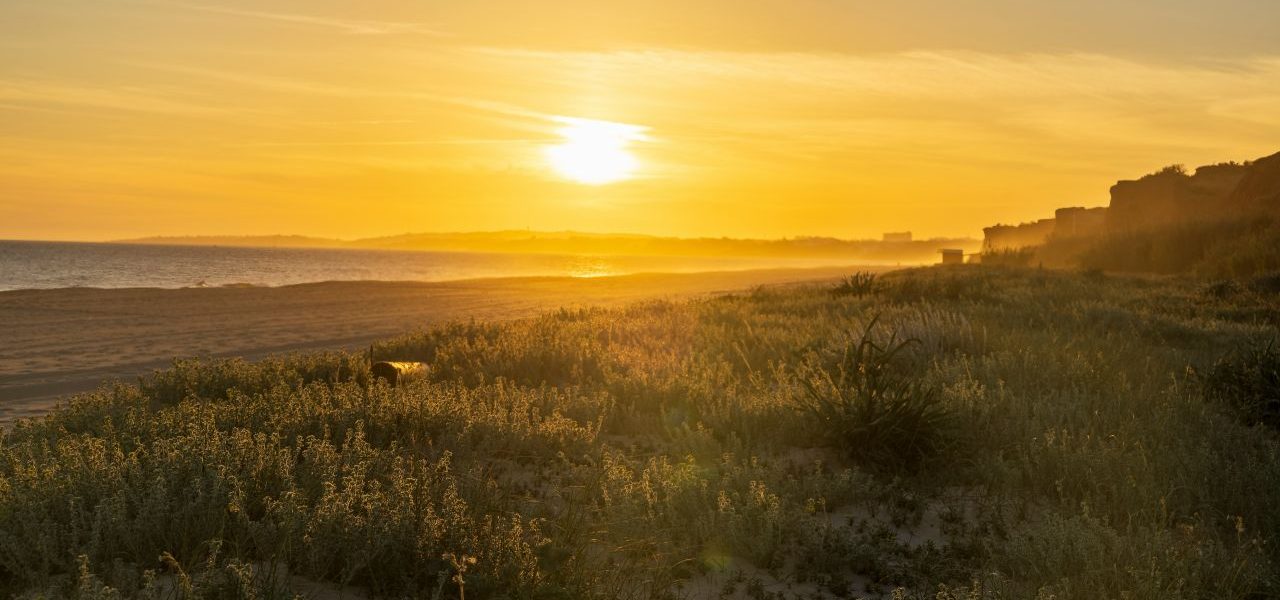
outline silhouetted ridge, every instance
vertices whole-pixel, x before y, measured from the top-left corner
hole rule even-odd
[[[1175,164],[1135,180],[1120,181],[1111,187],[1108,207],[1057,209],[1055,217],[1017,225],[995,225],[984,229],[984,251],[991,260],[1031,262],[1061,266],[1086,266],[1092,268],[1173,273],[1192,270],[1220,276],[1245,276],[1280,268],[1280,224],[1280,153],[1246,163],[1230,162],[1199,167],[1192,173]]]
[[[1253,162],[1230,195],[1228,204],[1241,213],[1264,213],[1275,214],[1280,212],[1280,152]]]

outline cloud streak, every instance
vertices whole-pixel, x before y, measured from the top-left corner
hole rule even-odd
[[[145,88],[124,86],[80,84],[28,79],[0,79],[0,100],[10,107],[28,110],[50,110],[69,107],[137,113],[156,113],[191,117],[200,116],[223,115],[232,112],[227,109],[196,101],[178,94]]]
[[[450,33],[420,23],[370,20],[346,19],[314,15],[270,12],[244,9],[217,5],[175,3],[164,5],[200,12],[320,28],[351,35],[422,35],[436,37],[450,37]]]

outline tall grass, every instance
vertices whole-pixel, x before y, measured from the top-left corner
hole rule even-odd
[[[1272,216],[1251,216],[1174,225],[1155,229],[1110,233],[1095,237],[1053,238],[1044,245],[1029,251],[1025,261],[1059,267],[1077,267],[1086,269],[1138,273],[1182,274],[1193,273],[1200,276],[1222,278],[1245,278],[1280,271],[1280,226]],[[990,260],[984,254],[984,260],[994,264],[1002,258],[993,256]]]
[[[863,296],[871,293],[875,290],[876,274],[869,272],[858,272],[843,279],[835,286],[831,289],[833,294],[839,296],[844,295]]]
[[[507,598],[850,597],[896,593],[904,597],[1259,598],[1280,595],[1280,444],[1277,433],[1224,408],[1264,380],[1244,349],[1273,335],[1280,313],[1277,296],[1250,288],[1214,294],[1199,280],[1136,278],[987,266],[903,271],[879,276],[867,293],[832,295],[830,285],[772,288],[681,303],[649,302],[618,309],[563,310],[519,322],[449,324],[378,344],[377,356],[431,362],[428,378],[396,389],[371,380],[361,355],[315,354],[262,361],[180,362],[131,386],[106,387],[0,434],[0,595],[29,597],[280,597],[322,586],[378,597]]]
[[[1247,425],[1257,424],[1280,430],[1280,351],[1274,339],[1265,343],[1257,342],[1241,347],[1220,359],[1203,375],[1203,384],[1207,398],[1223,405],[1236,415]]]

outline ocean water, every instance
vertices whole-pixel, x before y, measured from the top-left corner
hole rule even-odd
[[[850,262],[785,259],[638,257],[611,257],[563,255],[528,255],[376,250],[265,248],[19,241],[0,241],[0,290],[78,287],[118,288],[135,287],[174,288],[237,285],[276,286],[334,280],[437,281],[516,276],[563,276],[586,277],[648,272],[688,272],[833,265]]]

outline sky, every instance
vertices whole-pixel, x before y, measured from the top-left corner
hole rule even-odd
[[[1280,150],[1280,3],[1269,0],[1043,0],[897,0],[398,1],[264,0],[4,0],[0,5],[0,238],[104,240],[153,235],[295,234],[351,238],[414,232],[523,229],[746,237],[825,236],[864,238],[909,228],[919,236],[980,236],[982,226],[1050,217],[1055,207],[1106,205],[1110,184],[1180,162],[1189,166],[1255,158]],[[602,149],[564,138],[566,124],[595,120],[631,134]],[[625,178],[574,178],[563,163],[616,155],[629,159]]]

